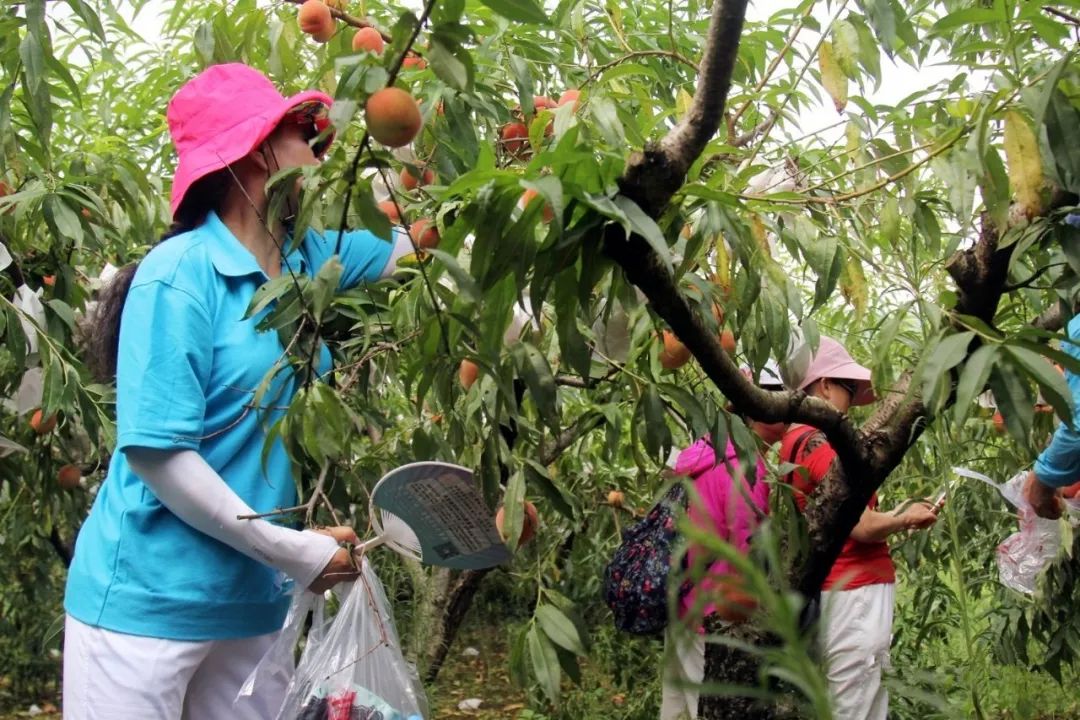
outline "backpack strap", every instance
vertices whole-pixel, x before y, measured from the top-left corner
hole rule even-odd
[[[786,462],[793,464],[798,464],[798,459],[800,456],[801,452],[814,434],[820,430],[811,426],[807,426],[805,431],[796,439],[793,445],[788,457],[781,458]],[[789,479],[789,483],[794,484],[792,475],[794,470],[785,476]]]

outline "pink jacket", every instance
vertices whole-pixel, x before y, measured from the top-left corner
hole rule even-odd
[[[676,475],[695,476],[694,487],[700,499],[690,498],[688,514],[691,522],[696,526],[712,532],[744,553],[748,552],[750,537],[759,524],[759,515],[767,514],[770,487],[765,480],[765,467],[760,457],[756,458],[756,480],[752,488],[745,478],[740,478],[743,490],[736,489],[729,469],[739,475],[739,463],[734,446],[728,441],[724,458],[718,464],[712,446],[705,438],[683,451],[677,458],[675,469]],[[715,580],[728,572],[728,562],[719,559],[711,565],[705,578],[681,600],[680,616],[685,615],[694,605],[698,592],[708,592]],[[688,551],[688,563],[691,568],[705,553],[703,548],[691,546]],[[706,604],[705,615],[715,611],[714,604]]]

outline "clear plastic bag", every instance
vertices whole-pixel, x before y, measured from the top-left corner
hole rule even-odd
[[[291,682],[297,665],[294,654],[309,613],[314,612],[314,617],[305,640],[303,653],[307,654],[320,643],[327,629],[324,610],[325,603],[322,597],[303,589],[297,589],[294,594],[292,602],[279,636],[267,651],[242,685],[233,704],[239,708],[252,701],[261,709],[262,703],[253,699],[266,688],[276,693]]]
[[[1021,593],[1034,594],[1039,575],[1057,556],[1061,548],[1062,540],[1061,523],[1057,520],[1049,520],[1037,516],[1024,496],[1024,486],[1028,472],[1020,472],[1000,486],[1001,494],[1016,507],[1020,526],[1020,530],[1007,538],[997,547],[997,559],[1001,581],[1006,586]]]
[[[283,706],[277,720],[419,720],[428,716],[427,702],[414,667],[404,659],[386,595],[380,582],[365,557],[360,576],[354,583],[340,585],[341,606],[320,640],[309,642],[288,688]],[[326,601],[318,597],[315,602],[316,613]]]
[[[1024,493],[1028,472],[1021,471],[1003,483],[997,483],[980,473],[963,468],[953,468],[956,475],[982,481],[998,490],[1007,501],[1016,507],[1020,529],[1008,537],[996,549],[1000,580],[1005,586],[1025,594],[1034,594],[1037,588],[1038,576],[1060,553],[1062,542],[1062,526],[1060,520],[1049,520],[1037,516],[1026,499]],[[1074,523],[1079,509],[1076,503],[1070,502],[1066,505]]]

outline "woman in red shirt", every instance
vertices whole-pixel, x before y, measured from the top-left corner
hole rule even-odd
[[[886,720],[888,697],[881,680],[881,669],[888,664],[895,591],[895,570],[886,540],[890,534],[929,527],[938,519],[933,504],[915,501],[889,512],[878,512],[876,494],[850,535],[823,585],[820,642],[837,720]],[[853,406],[874,402],[870,370],[856,363],[838,341],[821,336],[819,346],[793,384],[810,395],[821,398],[845,413]],[[791,425],[782,441],[780,458],[802,467],[784,478],[796,489],[795,498],[800,510],[837,460],[837,455],[821,431],[806,425]]]

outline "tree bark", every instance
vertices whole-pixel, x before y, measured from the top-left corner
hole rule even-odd
[[[761,660],[759,656],[735,646],[709,642],[707,646],[704,673],[706,682],[736,688],[756,688],[759,684],[759,674],[761,670]],[[767,720],[774,715],[773,708],[750,694],[709,695],[703,692],[699,700],[698,717],[702,720]],[[773,642],[764,632],[750,624],[724,625],[711,618],[705,623],[709,633],[722,635],[736,642],[758,647]]]
[[[439,620],[433,629],[427,644],[427,661],[423,679],[425,684],[433,683],[437,678],[453,643],[484,577],[490,572],[490,569],[463,571],[451,580],[450,588],[440,608]]]
[[[67,542],[62,539],[57,529],[55,527],[50,531],[49,538],[49,542],[66,568],[69,568],[73,557],[73,550],[74,542]]]

